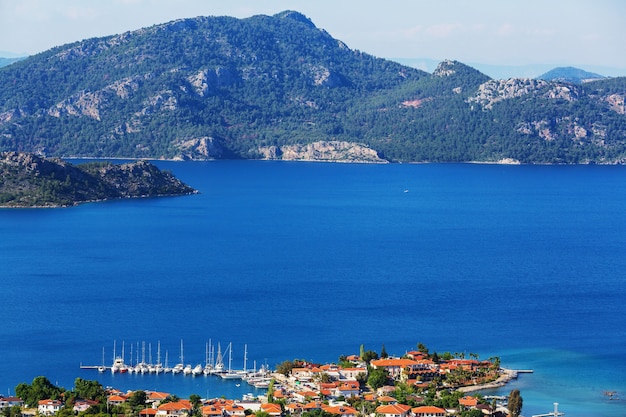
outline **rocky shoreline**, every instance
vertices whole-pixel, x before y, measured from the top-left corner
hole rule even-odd
[[[498,379],[490,383],[473,385],[460,387],[456,390],[466,393],[474,392],[489,389],[494,389],[499,388],[504,386],[511,381],[518,378],[519,372],[520,371],[516,370],[501,368],[502,374],[498,378]]]
[[[180,181],[169,172],[159,170],[156,166],[144,160],[119,165],[108,162],[93,162],[85,164],[75,165],[56,158],[44,158],[33,154],[13,152],[0,153],[0,208],[47,208],[66,207],[84,203],[119,199],[185,195],[194,194],[198,191]]]

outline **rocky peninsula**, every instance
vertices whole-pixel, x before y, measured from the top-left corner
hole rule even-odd
[[[122,164],[114,164],[110,162],[92,162],[74,165],[59,158],[45,158],[34,154],[17,152],[2,152],[0,156],[0,207],[20,208],[33,207],[66,207],[88,202],[128,198],[185,195],[197,193],[197,191],[174,177],[170,172],[162,171],[150,162],[143,160]]]

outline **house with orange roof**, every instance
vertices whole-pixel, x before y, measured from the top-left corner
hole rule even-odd
[[[211,404],[212,405],[207,405],[201,408],[202,416],[205,417],[221,417],[222,415],[222,408],[218,406]]]
[[[237,417],[244,417],[245,415],[245,411],[244,407],[238,404],[233,404],[223,407],[223,414],[224,416]]]
[[[291,376],[295,379],[303,382],[310,381],[312,378],[314,373],[313,373],[312,369],[308,368],[293,368],[291,371]]]
[[[319,392],[320,395],[324,397],[332,397],[333,395],[333,391],[329,389],[321,389]]]
[[[388,404],[386,405],[382,405],[376,408],[376,413],[386,417],[406,417],[409,413],[411,411],[411,407],[407,405],[399,404]]]
[[[162,404],[158,406],[156,416],[159,417],[183,417],[188,415],[191,413],[192,407],[191,403],[187,400],[179,400],[179,401]]]
[[[310,390],[304,390],[306,391],[302,391],[294,393],[292,397],[297,401],[303,403],[307,402],[307,401],[319,399],[319,395],[315,392]]]
[[[419,360],[424,358],[425,356],[426,355],[422,352],[418,351],[408,351],[410,352],[406,352],[406,356],[414,360]]]
[[[107,399],[107,404],[110,406],[118,406],[122,404],[127,401],[127,397],[121,394],[112,394],[114,395],[110,395]]]
[[[355,408],[349,406],[341,405],[335,406],[323,406],[323,411],[327,412],[334,415],[342,417],[356,417],[358,412]]]
[[[392,358],[387,358],[385,359],[374,360],[370,362],[373,367],[378,369],[381,368],[386,370],[392,378],[396,379],[400,377],[402,373],[405,369],[410,373],[416,372],[421,366],[415,361],[410,359]]]
[[[64,404],[58,400],[46,399],[38,401],[38,414],[48,416],[53,415],[60,411]]]
[[[445,409],[433,406],[423,406],[417,407],[411,410],[416,417],[445,417],[446,413]]]
[[[274,416],[281,416],[282,414],[282,409],[280,405],[281,404],[271,403],[265,403],[261,405],[261,410],[268,413],[269,415]]]
[[[312,401],[307,403],[302,406],[302,410],[306,412],[308,411],[321,410],[322,408],[322,403],[321,403],[318,401]]]
[[[407,385],[413,386],[417,388],[421,388],[423,389],[428,388],[429,384],[429,382],[415,379],[410,379],[406,381]]]
[[[467,408],[475,408],[478,404],[478,399],[475,397],[469,396],[465,396],[459,399],[459,404]]]
[[[377,400],[377,395],[374,393],[365,393],[363,397],[364,400],[369,402],[373,402]]]
[[[164,400],[171,394],[163,392],[147,391],[149,392],[146,392],[147,396],[146,397],[146,404],[159,404]]]
[[[286,411],[290,414],[301,414],[301,413],[303,410],[302,405],[297,403],[290,403],[285,406]]]
[[[391,396],[385,395],[383,396],[381,396],[376,399],[378,401],[385,404],[396,404],[398,403],[397,399]]]
[[[334,391],[335,396],[339,397],[342,396],[345,398],[352,398],[360,396],[360,387],[359,383],[355,382],[350,382],[348,383],[343,383],[338,386]]]
[[[145,408],[139,412],[139,416],[142,417],[155,417],[157,412],[157,409],[153,408]]]
[[[98,404],[98,402],[93,400],[76,400],[73,407],[73,411],[76,413],[83,412],[87,410],[91,407]]]

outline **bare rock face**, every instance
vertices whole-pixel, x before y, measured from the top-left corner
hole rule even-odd
[[[218,159],[227,155],[226,149],[220,141],[212,137],[202,137],[175,141],[174,145],[179,151],[179,156],[174,159],[185,160],[199,160]]]
[[[604,98],[604,100],[610,107],[614,111],[619,114],[624,115],[626,114],[626,108],[625,104],[626,94],[611,94]]]
[[[491,109],[495,103],[505,100],[519,97],[533,93],[537,90],[548,86],[548,82],[540,80],[521,78],[512,78],[505,80],[491,80],[482,84],[474,97],[469,98],[468,102],[475,102],[479,104],[485,109]]]
[[[204,69],[195,74],[190,76],[187,78],[196,93],[201,97],[206,97],[215,89],[229,86],[235,83],[236,77],[231,71],[223,67],[215,67],[217,68]]]
[[[433,73],[433,76],[438,77],[445,77],[453,75],[456,73],[455,67],[455,63],[453,61],[449,60],[444,60],[438,65]]]
[[[293,161],[320,161],[343,162],[380,163],[386,163],[387,161],[381,158],[376,151],[364,145],[341,141],[320,141],[307,144],[287,145],[280,147],[273,146],[260,148],[259,152],[264,159],[277,159]]]

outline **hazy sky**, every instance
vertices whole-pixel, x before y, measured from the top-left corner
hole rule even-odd
[[[60,45],[87,38],[115,34],[180,18],[204,15],[227,15],[242,18],[258,14],[272,14],[289,9],[303,12],[318,26],[353,48],[384,58],[413,58],[454,59],[467,63],[478,62],[486,64],[509,65],[547,64],[557,66],[600,66],[626,68],[626,0],[327,0],[0,0],[0,51],[21,54],[32,54]]]

